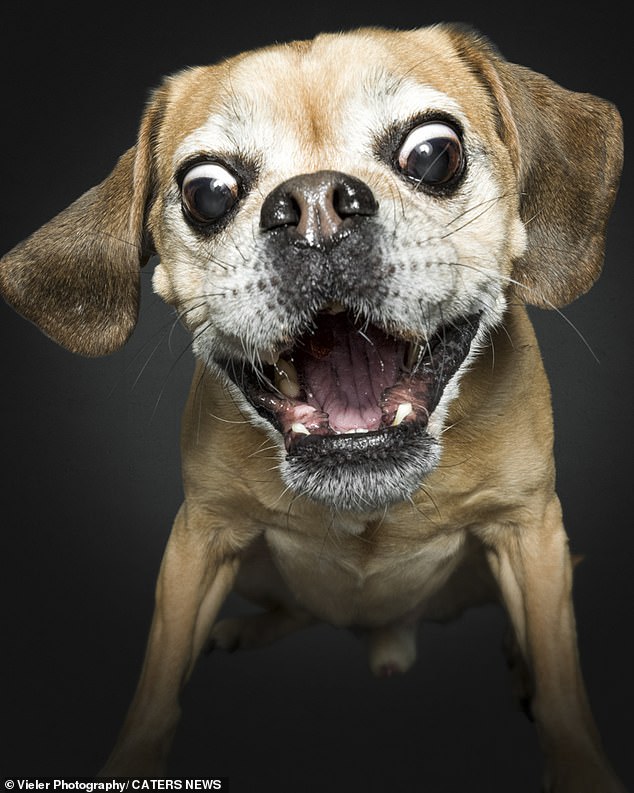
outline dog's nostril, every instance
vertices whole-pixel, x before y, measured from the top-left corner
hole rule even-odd
[[[322,247],[335,241],[346,220],[361,216],[370,216],[376,214],[378,205],[370,188],[361,180],[336,171],[321,171],[315,173],[296,176],[282,183],[266,197],[261,212],[260,227],[264,232],[285,226],[292,229],[294,241],[316,247]]]
[[[335,212],[342,218],[355,215],[368,216],[376,214],[378,207],[376,200],[370,188],[360,180],[355,179],[351,177],[346,177],[334,188],[332,201]]]
[[[295,226],[299,223],[301,215],[301,208],[293,196],[283,191],[274,190],[267,198],[262,206],[260,223],[260,227],[265,230],[269,230],[280,227],[287,226]]]

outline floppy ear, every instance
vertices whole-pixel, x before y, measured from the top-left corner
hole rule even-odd
[[[89,356],[107,354],[121,347],[129,337],[137,321],[140,290],[140,269],[152,253],[144,232],[144,220],[151,179],[151,134],[160,114],[160,101],[156,98],[149,106],[141,125],[137,144],[121,157],[110,175],[7,254],[0,261],[0,293],[17,311],[40,327],[43,332],[70,351]]]
[[[516,264],[513,276],[521,285],[514,288],[521,301],[546,308],[565,305],[587,291],[599,276],[603,262],[606,226],[616,195],[623,157],[622,123],[618,111],[611,103],[591,95],[568,91],[545,77],[526,68],[509,63],[481,36],[450,28],[450,35],[461,56],[491,93],[499,116],[499,132],[509,151],[516,171],[521,214],[528,236],[526,252]]]

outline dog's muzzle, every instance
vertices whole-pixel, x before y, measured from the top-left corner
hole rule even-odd
[[[307,270],[281,273],[293,281],[284,288],[292,295],[295,280],[313,284],[304,303],[295,294],[292,299],[297,312],[307,317],[304,330],[289,344],[256,366],[242,362],[227,362],[224,368],[258,413],[282,434],[287,453],[285,475],[295,490],[338,508],[373,509],[409,496],[438,461],[437,443],[427,432],[428,422],[447,385],[467,357],[479,324],[479,315],[471,315],[441,327],[432,337],[415,341],[389,332],[358,310],[360,290],[365,290],[362,303],[379,305],[381,295],[370,287],[372,276],[360,276],[358,268],[367,266],[366,258],[355,259],[354,251],[361,247],[371,248],[366,231],[379,207],[370,188],[360,180],[338,172],[324,171],[292,178],[275,188],[266,198],[261,209],[261,231],[272,236],[281,247],[277,267],[285,267],[285,262],[308,261]]]

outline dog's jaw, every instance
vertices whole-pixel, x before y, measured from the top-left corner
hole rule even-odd
[[[339,512],[372,513],[409,498],[418,490],[425,477],[434,470],[440,459],[440,445],[423,427],[408,423],[397,428],[370,433],[361,437],[346,434],[337,437],[324,447],[319,441],[314,444],[308,439],[299,445],[293,454],[289,454],[280,469],[283,480],[294,492],[302,494]]]
[[[315,318],[313,333],[307,333],[274,362],[268,364],[227,361],[214,367],[224,380],[240,412],[274,439],[279,452],[279,470],[285,486],[293,493],[313,500],[339,512],[369,513],[410,498],[440,461],[441,437],[448,406],[456,398],[460,378],[475,357],[481,334],[479,314],[443,327],[423,345],[388,336],[370,322],[356,322],[339,306],[335,312],[324,312]]]

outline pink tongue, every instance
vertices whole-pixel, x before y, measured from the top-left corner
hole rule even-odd
[[[402,346],[395,340],[388,337],[375,327],[361,330],[354,327],[343,313],[322,321],[315,335],[309,338],[302,360],[303,378],[308,404],[328,414],[330,427],[337,432],[347,432],[357,429],[375,430],[379,427],[382,416],[380,402],[383,391],[395,383],[399,373],[398,369],[399,353],[402,360]]]

